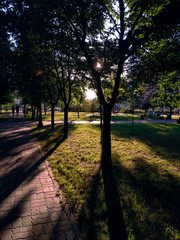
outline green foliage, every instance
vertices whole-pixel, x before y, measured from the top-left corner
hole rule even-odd
[[[179,75],[177,71],[174,71],[167,75],[166,78],[162,78],[158,83],[158,87],[156,91],[154,93],[154,98],[151,99],[151,103],[155,106],[164,106],[173,108],[178,107],[180,106],[180,81],[176,81],[179,77]]]

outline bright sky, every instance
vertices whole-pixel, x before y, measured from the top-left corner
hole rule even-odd
[[[92,90],[88,89],[87,88],[85,94],[86,92],[86,98],[87,100],[91,100],[95,98],[97,98],[97,97],[96,93]]]

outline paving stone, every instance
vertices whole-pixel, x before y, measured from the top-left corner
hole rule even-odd
[[[61,213],[62,209],[62,205],[61,207],[60,205],[56,207],[57,206],[53,207],[51,204],[49,208],[47,204],[48,209],[50,213],[56,212],[57,213]]]
[[[35,219],[40,219],[49,217],[48,213],[40,213],[36,215],[33,215],[32,217],[32,221],[37,220]]]
[[[21,220],[22,222],[22,226],[31,226],[32,224],[32,217],[30,216],[26,217],[22,217]]]
[[[43,229],[41,224],[36,224],[38,225],[34,225],[33,228],[33,236],[42,235],[43,235]]]
[[[26,239],[28,237],[32,237],[33,235],[31,231],[27,231],[29,232],[25,232],[13,233],[12,238],[13,240],[20,239]]]
[[[39,206],[39,212],[42,213],[47,213],[48,209],[47,206]]]
[[[3,231],[0,236],[1,238],[1,240],[12,240],[12,232],[10,231]]]
[[[26,210],[28,211],[21,212],[21,217],[24,217],[31,216],[31,214],[30,210]]]
[[[4,222],[5,226],[3,226],[3,230],[7,230],[8,231],[12,229],[12,225],[11,224],[7,224],[6,226],[6,222]]]
[[[49,222],[50,223],[42,224],[43,232],[47,234],[52,233],[53,232],[53,228],[51,223]]]
[[[22,219],[20,218],[16,219],[11,225],[12,225],[12,229],[18,228],[22,226],[23,226],[22,223]]]
[[[50,220],[49,218],[41,218],[33,220],[33,224],[32,222],[33,226],[39,224],[47,224],[51,221]]]
[[[12,234],[21,233],[25,233],[30,232],[28,233],[32,232],[32,226],[26,226],[28,227],[23,227],[13,228],[12,230]]]
[[[53,240],[51,237],[50,239],[51,235],[49,234],[44,234],[42,235],[38,235],[38,237],[33,238],[36,240]]]
[[[71,223],[60,202],[60,198],[64,199],[62,193],[60,196],[56,196],[57,189],[55,187],[54,183],[49,174],[51,170],[47,168],[48,164],[44,162],[36,168],[23,182],[12,191],[0,205],[0,219],[4,227],[0,234],[0,240],[14,240],[18,239],[35,240],[75,240],[76,238],[74,230],[78,229],[77,224]],[[24,167],[24,173],[33,166],[36,162],[40,160],[42,156],[40,152],[39,147],[36,140],[32,138],[32,134],[30,132],[30,127],[27,126],[27,122],[21,119],[13,124],[13,121],[9,123],[8,127],[4,127],[2,132],[7,141],[14,138],[13,144],[7,144],[9,151],[5,149],[7,153],[3,160],[5,163],[5,167],[0,168],[0,174],[7,174],[9,173],[17,175],[16,171]],[[17,218],[15,214],[11,224],[8,219],[6,226],[6,218],[15,207],[17,207]],[[12,181],[4,181],[8,188],[12,186]],[[3,121],[0,122],[0,132],[2,128],[1,124]],[[13,155],[9,154],[10,150]],[[69,210],[65,208],[68,213]],[[17,173],[21,175],[21,172]],[[4,131],[5,128],[7,132]]]
[[[59,203],[60,202],[59,198],[55,198],[53,199],[54,203]]]
[[[72,225],[70,223],[66,225],[61,225],[63,224],[58,223],[55,229],[55,232],[64,231],[72,231]]]
[[[64,232],[59,232],[55,234],[55,240],[66,240],[66,236],[65,236]]]
[[[64,233],[66,237],[66,239],[75,239],[76,237],[75,233],[71,230],[69,231],[65,231]]]

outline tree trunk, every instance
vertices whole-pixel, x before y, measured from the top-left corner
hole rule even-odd
[[[173,109],[174,108],[170,107],[170,112],[169,119],[172,119],[172,113]]]
[[[32,120],[36,119],[35,118],[35,105],[33,103],[31,107],[32,113]]]
[[[55,105],[53,104],[51,104],[51,129],[54,129],[54,109]]]
[[[37,119],[39,116],[39,108],[37,103],[36,114]]]
[[[77,111],[78,115],[78,119],[80,117],[79,114],[79,108],[77,109],[78,113]]]
[[[44,108],[45,116],[47,113],[46,108],[46,104],[44,102]]]
[[[111,120],[111,109],[109,107],[105,107],[107,108],[104,108],[103,119],[103,130],[102,135],[103,133],[102,140],[102,164],[108,165],[110,164],[111,166],[111,126],[110,128]]]
[[[100,102],[100,127],[104,126],[103,125],[103,121],[102,110],[102,106]]]
[[[119,195],[116,181],[114,177],[111,158],[111,127],[110,129],[111,121],[111,109],[106,107],[104,108],[103,119],[103,131],[102,152],[102,162],[101,162],[104,185],[105,196],[106,206],[107,208],[108,224],[110,235],[110,240],[127,240],[125,225],[123,218],[122,209],[120,203],[120,197]]]
[[[43,127],[42,116],[41,101],[39,104],[39,108],[38,106],[39,110],[39,119],[38,126],[36,127],[40,128]]]
[[[26,112],[27,114],[26,108],[26,104],[24,104],[24,118],[26,118]]]
[[[68,110],[69,106],[66,104],[65,103],[64,112],[64,138],[65,140],[68,136]]]

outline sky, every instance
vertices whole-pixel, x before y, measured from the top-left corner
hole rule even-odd
[[[97,98],[97,96],[93,90],[87,89],[86,90],[85,94],[86,92],[86,98],[87,100],[91,100],[95,98]]]

